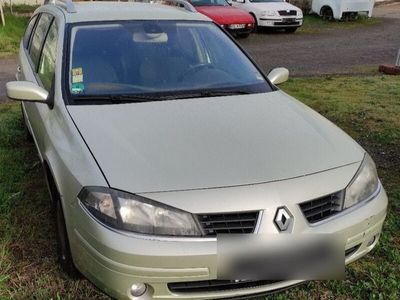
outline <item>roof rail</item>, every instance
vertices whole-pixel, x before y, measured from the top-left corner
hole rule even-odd
[[[165,5],[174,6],[182,8],[190,12],[197,12],[197,11],[192,4],[185,0],[151,0],[148,2],[153,3],[159,3]]]
[[[45,0],[44,3],[45,4],[52,4],[60,7],[64,9],[69,13],[75,13],[77,12],[74,4],[72,0]]]
[[[190,12],[197,12],[197,11],[192,4],[185,0],[128,0],[128,2],[140,2],[153,3],[157,3],[170,6],[174,6],[185,9],[186,10]],[[52,4],[60,7],[64,9],[69,13],[75,13],[77,12],[75,6],[73,2],[73,0],[44,0],[44,4]],[[113,0],[116,2],[121,2],[118,0]],[[94,2],[97,0],[91,0]],[[114,1],[112,0],[107,0],[110,1]]]

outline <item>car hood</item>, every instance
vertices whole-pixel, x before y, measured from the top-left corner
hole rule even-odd
[[[277,10],[292,10],[301,11],[301,9],[289,3],[285,2],[271,2],[257,3],[253,2],[252,5],[252,7],[256,8],[260,11],[271,10],[279,11]]]
[[[227,24],[244,23],[254,23],[254,19],[248,12],[229,6],[197,6],[196,9],[199,12],[207,16],[217,23],[221,25]]]
[[[108,181],[111,187],[135,193],[198,189],[244,185],[288,179],[315,173],[361,161],[364,154],[363,149],[341,130],[320,115],[303,104],[280,91],[268,93],[236,96],[108,105],[81,105],[67,106],[70,114]]]

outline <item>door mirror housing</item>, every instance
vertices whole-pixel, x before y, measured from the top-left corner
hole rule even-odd
[[[6,89],[7,95],[10,99],[14,100],[31,102],[42,103],[48,103],[47,99],[49,94],[46,90],[36,84],[32,82],[26,81],[14,81],[6,83]]]
[[[278,85],[285,82],[289,79],[289,70],[285,68],[275,68],[267,76],[271,83],[275,85]]]

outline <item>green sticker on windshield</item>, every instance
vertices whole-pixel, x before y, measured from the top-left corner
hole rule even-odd
[[[83,92],[84,90],[84,84],[82,83],[73,83],[71,87],[71,93],[75,94],[79,94]]]

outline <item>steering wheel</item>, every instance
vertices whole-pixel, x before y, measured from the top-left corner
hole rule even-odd
[[[178,81],[181,81],[186,77],[191,74],[193,74],[197,73],[202,70],[207,69],[215,69],[215,67],[211,64],[207,63],[209,64],[204,63],[200,63],[192,66],[182,74],[179,76]]]

